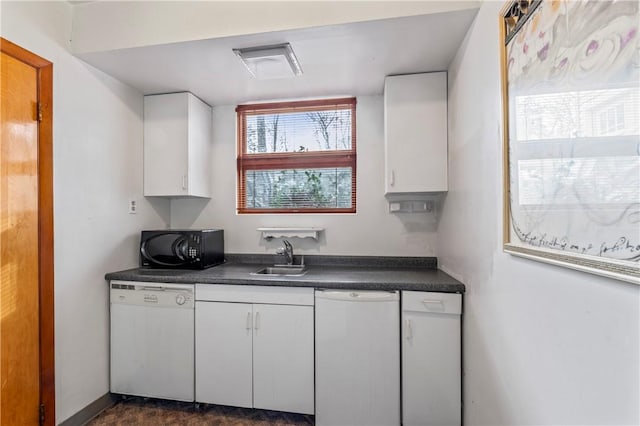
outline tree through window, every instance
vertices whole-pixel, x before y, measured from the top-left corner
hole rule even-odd
[[[356,163],[355,98],[337,99],[263,104],[241,105],[237,107],[238,129],[238,213],[356,213]]]

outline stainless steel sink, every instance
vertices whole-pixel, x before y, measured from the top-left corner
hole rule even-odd
[[[257,275],[280,276],[301,276],[306,274],[307,270],[305,266],[297,265],[277,265],[273,266],[265,267],[255,272],[251,273],[251,275]]]

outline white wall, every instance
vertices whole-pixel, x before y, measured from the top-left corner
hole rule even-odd
[[[326,227],[327,233],[319,243],[293,241],[302,252],[327,254],[428,255],[438,254],[442,267],[467,284],[464,337],[465,361],[465,424],[640,424],[639,392],[640,287],[512,257],[501,252],[501,148],[497,15],[502,2],[485,2],[450,71],[450,186],[436,235],[433,217],[389,215],[383,195],[382,99],[378,97],[358,98],[358,215],[235,216],[235,114],[232,106],[214,108],[213,181],[216,189],[210,201],[178,200],[171,203],[172,226],[217,227],[225,228],[227,252],[272,252],[280,243],[261,241],[255,227],[297,225]],[[165,226],[169,218],[168,204],[158,201],[153,207],[142,196],[142,100],[139,94],[68,54],[72,7],[66,2],[1,2],[1,35],[54,62],[54,136],[56,351],[57,422],[62,421],[108,391],[108,292],[102,273],[134,266],[139,229]],[[137,198],[140,208],[138,215],[128,215],[125,208],[129,197]]]
[[[464,323],[464,418],[467,425],[497,425],[640,424],[639,357],[640,325],[640,287],[630,284],[510,256],[501,251],[501,214],[502,183],[501,178],[501,116],[498,17],[502,2],[485,2],[450,68],[449,81],[449,187],[438,232],[437,244],[440,266],[467,284]]]
[[[235,106],[213,107],[213,196],[211,200],[172,200],[171,227],[220,228],[225,229],[225,250],[230,253],[273,253],[277,247],[282,245],[280,238],[266,243],[255,229],[261,227],[312,226],[326,228],[318,243],[308,238],[291,240],[296,253],[322,254],[419,256],[435,256],[436,223],[434,214],[410,214],[398,215],[388,213],[388,204],[384,197],[384,156],[383,101],[381,96],[358,97],[357,104],[357,214],[263,215],[236,215],[236,119]]]
[[[204,39],[339,24],[352,22],[455,11],[477,7],[479,0],[463,1],[379,1],[265,1],[183,1],[107,1],[78,3],[75,7],[72,48],[74,52],[80,53]]]
[[[154,208],[142,196],[142,95],[71,56],[68,50],[71,26],[71,5],[67,2],[13,2],[1,1],[1,36],[53,62],[54,67],[53,101],[55,274],[56,414],[57,423],[64,420],[109,391],[108,340],[108,289],[103,273],[135,266],[139,229],[165,226],[169,218],[169,204],[160,202]],[[126,213],[128,198],[136,198],[140,207],[137,216]]]

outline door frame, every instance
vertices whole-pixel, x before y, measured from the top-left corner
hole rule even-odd
[[[39,276],[39,318],[40,402],[44,408],[44,412],[41,411],[41,425],[55,425],[55,387],[54,304],[54,237],[53,204],[53,97],[52,89],[53,77],[53,63],[5,39],[0,36],[0,51],[36,69],[38,81],[38,154],[38,208],[39,246],[38,250]]]

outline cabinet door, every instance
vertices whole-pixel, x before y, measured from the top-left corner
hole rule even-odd
[[[179,196],[187,194],[188,154],[187,144],[188,132],[188,104],[187,99],[188,93],[177,93],[173,94],[144,96],[144,196]]]
[[[431,293],[406,292],[414,296],[407,299],[403,293],[402,333],[403,407],[403,426],[422,426],[433,425],[444,426],[461,424],[461,375],[460,340],[460,295]]]
[[[446,72],[392,76],[385,79],[384,101],[385,105],[385,190],[386,194],[425,192],[438,192],[447,190],[447,83]]]
[[[313,306],[276,305],[256,304],[254,308],[254,408],[311,414],[314,414],[314,345]]]
[[[200,402],[252,408],[252,323],[253,317],[252,304],[211,302],[202,302],[198,301],[195,308],[196,360],[196,401]]]
[[[210,197],[211,189],[210,171],[211,167],[210,149],[212,136],[212,113],[210,107],[192,94],[187,92],[145,96],[144,101],[144,196],[181,196]]]
[[[210,151],[212,140],[212,112],[210,107],[199,99],[192,95],[189,95],[188,145],[187,191],[189,195],[201,197],[211,197],[211,175],[210,171],[212,167]]]

